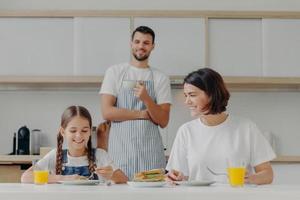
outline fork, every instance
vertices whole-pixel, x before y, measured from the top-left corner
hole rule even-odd
[[[221,175],[227,176],[227,174],[226,173],[222,173],[216,172],[211,169],[207,166],[207,170],[214,175],[218,176]]]
[[[93,172],[91,172],[91,174],[88,178],[88,180],[94,180],[94,177],[95,173]]]
[[[103,178],[104,184],[107,186],[109,186],[113,183],[109,180],[107,180]],[[88,180],[94,180],[95,174],[97,173],[93,172],[92,172],[90,176],[89,175]],[[97,175],[98,177],[100,176],[98,175]]]

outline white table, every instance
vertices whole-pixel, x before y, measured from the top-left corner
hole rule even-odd
[[[227,185],[214,185],[207,187],[170,186],[166,186],[158,188],[133,188],[125,184],[121,185],[103,186],[104,185],[84,186],[72,186],[68,185],[52,184],[40,186],[31,184],[14,184],[2,183],[0,186],[0,200],[66,200],[68,199],[73,200],[133,200],[137,199],[144,200],[158,200],[162,199],[165,200],[169,199],[176,200],[205,200],[263,200],[300,200],[300,185],[277,185],[255,186],[246,186],[242,188],[232,188]]]

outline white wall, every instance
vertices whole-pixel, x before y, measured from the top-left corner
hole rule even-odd
[[[82,0],[0,0],[1,9],[12,9],[10,10],[19,9],[88,9],[97,10],[95,9],[104,10],[108,9],[113,10],[127,10],[131,9],[154,10],[215,10],[284,10],[295,11],[300,10],[300,2],[296,0],[225,0],[150,0]]]
[[[64,109],[70,105],[82,105],[87,107],[91,113],[93,118],[93,124],[96,125],[103,120],[100,111],[100,102],[97,89],[90,91],[0,91],[0,107],[1,113],[0,117],[1,137],[0,154],[5,154],[12,151],[12,143],[13,133],[17,131],[21,126],[26,125],[31,129],[42,129],[43,132],[41,146],[56,146],[56,136],[60,121],[60,117]],[[229,114],[239,115],[249,118],[256,122],[262,131],[270,131],[275,135],[276,145],[276,151],[278,155],[300,155],[300,150],[299,146],[300,136],[298,130],[300,107],[296,106],[300,100],[300,94],[295,92],[276,93],[268,92],[236,92],[231,94],[228,110]],[[184,97],[182,89],[172,89],[173,102],[169,126],[162,134],[167,148],[167,154],[169,154],[178,128],[184,123],[192,119],[188,110],[184,104]]]

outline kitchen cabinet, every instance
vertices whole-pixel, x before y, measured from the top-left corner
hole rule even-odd
[[[299,36],[300,32],[300,19],[262,19],[263,35],[263,53],[265,58],[264,61],[264,74],[267,76],[280,76],[285,77],[296,76],[300,76],[299,59],[300,40]]]
[[[150,65],[158,68],[169,75],[185,75],[192,71],[194,71],[197,67],[206,65],[205,60],[205,54],[206,56],[205,48],[206,44],[205,35],[205,18],[144,18],[140,18],[136,17],[133,22],[134,28],[143,25],[151,27],[155,31],[156,35],[155,41],[156,45],[155,49],[151,54]]]
[[[20,182],[21,175],[22,173],[21,166],[17,164],[8,163],[4,163],[0,162],[0,183],[16,183]]]
[[[91,17],[75,17],[74,20],[74,75],[99,75],[104,73],[108,67],[116,63],[121,63],[127,61],[130,56],[128,49],[130,38],[130,18],[121,18],[113,17],[109,18]]]
[[[30,166],[32,162],[32,160],[39,159],[40,157],[41,156],[25,155],[0,155],[0,183],[5,183],[3,182],[12,183],[16,183],[20,182],[20,180],[21,176],[24,171],[24,169],[22,169],[22,165]]]
[[[0,53],[1,56],[0,63],[1,68],[0,75],[40,75],[44,74],[51,75],[67,75],[73,73],[73,22],[71,18],[8,18],[4,17],[0,19],[0,42],[1,40]]]
[[[263,58],[262,49],[262,32],[261,19],[208,19],[209,53],[208,66],[212,66],[218,72],[225,76],[262,76],[262,62]]]

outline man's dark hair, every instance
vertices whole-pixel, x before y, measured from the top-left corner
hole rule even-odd
[[[154,44],[155,40],[155,35],[154,31],[150,28],[146,26],[140,26],[136,28],[133,32],[131,36],[131,40],[133,40],[135,33],[138,32],[145,34],[150,34],[152,37],[152,44]]]
[[[201,90],[205,92],[210,99],[210,101],[206,107],[205,108],[208,112],[205,114],[217,114],[222,112],[226,110],[226,106],[227,106],[230,95],[229,91],[228,91],[221,75],[217,72],[209,68],[202,68],[198,70],[193,72],[192,72],[185,77],[184,79],[184,83],[187,83],[199,88]]]

